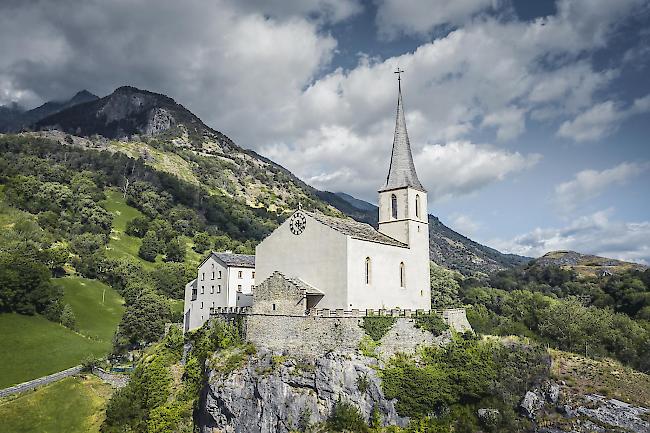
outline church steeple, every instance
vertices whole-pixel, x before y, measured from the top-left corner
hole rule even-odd
[[[398,96],[395,131],[389,171],[385,184],[378,192],[409,187],[425,192],[426,191],[418,179],[414,164],[407,131],[402,100],[401,85],[401,78],[400,74],[404,71],[398,68],[395,72],[398,76]]]

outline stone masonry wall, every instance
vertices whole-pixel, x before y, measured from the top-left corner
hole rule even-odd
[[[80,365],[46,376],[45,376],[26,382],[7,388],[0,390],[0,398],[30,390],[41,386],[46,385],[81,372],[82,366]]]

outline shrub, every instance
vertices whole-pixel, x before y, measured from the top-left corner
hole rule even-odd
[[[390,330],[396,321],[396,318],[392,317],[384,316],[368,316],[364,317],[362,326],[366,334],[372,338],[376,342],[380,341],[383,336]]]
[[[60,320],[62,325],[72,330],[77,330],[77,324],[76,317],[72,309],[69,304],[65,304],[62,311]]]
[[[357,407],[350,402],[344,401],[343,402],[340,397],[334,405],[331,413],[327,421],[327,427],[334,431],[368,432],[369,429]]]
[[[380,344],[367,335],[363,335],[363,336],[359,344],[359,349],[361,353],[365,356],[370,357],[377,358],[376,349]]]
[[[356,384],[359,391],[363,394],[365,394],[368,390],[370,386],[370,379],[369,379],[367,374],[362,374],[364,375],[359,375],[357,378]]]
[[[416,316],[415,321],[415,327],[431,332],[434,336],[438,336],[448,329],[448,325],[447,325],[442,317],[434,313],[432,314],[420,315]]]

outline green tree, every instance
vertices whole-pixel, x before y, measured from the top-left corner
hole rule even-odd
[[[185,285],[194,278],[196,278],[195,269],[182,263],[167,262],[157,265],[151,274],[156,289],[160,293],[175,299],[183,299]]]
[[[159,340],[163,334],[165,324],[169,321],[171,314],[168,304],[165,299],[158,295],[152,290],[144,290],[135,299],[131,305],[128,305],[118,329],[116,337],[115,346],[119,349],[132,345],[147,344]]]
[[[198,253],[202,253],[208,249],[211,245],[211,239],[208,233],[203,232],[199,232],[194,236],[193,241],[194,244],[193,249]]]
[[[106,242],[104,235],[89,233],[84,233],[74,237],[71,242],[71,245],[73,252],[82,257],[90,255],[99,250]]]
[[[72,330],[77,330],[77,322],[76,317],[72,309],[69,304],[65,304],[61,313],[60,321],[62,325]]]
[[[152,230],[149,230],[142,239],[142,243],[139,249],[138,254],[141,258],[150,262],[154,262],[161,248],[161,243],[158,238],[156,233]]]
[[[141,238],[145,236],[145,235],[149,229],[150,221],[146,216],[139,216],[132,219],[127,222],[125,231],[128,235],[137,237]]]
[[[456,307],[461,304],[460,300],[459,291],[460,287],[459,282],[462,278],[458,273],[446,269],[431,262],[430,269],[430,280],[431,288],[432,308],[440,309]]]
[[[169,262],[184,262],[186,253],[185,245],[180,238],[176,237],[169,241],[166,246],[165,252],[166,256],[165,260]]]

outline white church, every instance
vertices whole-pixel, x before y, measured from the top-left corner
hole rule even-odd
[[[385,183],[379,190],[379,219],[378,230],[369,225],[346,218],[337,218],[314,212],[298,210],[257,246],[255,256],[238,257],[233,263],[241,264],[243,259],[254,267],[254,281],[262,282],[277,271],[306,287],[307,308],[352,310],[379,309],[430,309],[429,252],[429,234],[426,190],[417,177],[406,127],[400,80],[399,82],[395,130],[390,165]],[[186,323],[183,329],[193,329],[202,325],[208,317],[207,311],[197,306],[213,305],[213,300],[202,300],[195,290],[205,265],[212,266],[209,259],[199,269],[198,278],[186,286],[185,311]],[[233,298],[215,298],[216,306],[250,306],[250,298],[245,296],[240,304]],[[253,282],[250,291],[256,290]]]

